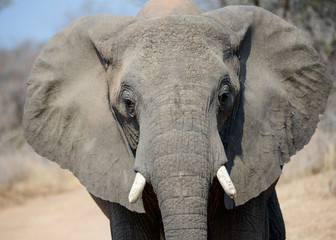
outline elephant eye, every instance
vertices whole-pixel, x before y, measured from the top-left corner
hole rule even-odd
[[[134,117],[135,113],[135,104],[132,100],[128,99],[124,99],[124,103],[128,114],[132,117]]]
[[[219,101],[221,105],[225,104],[226,100],[227,100],[228,96],[227,94],[221,94],[223,95],[219,95]]]
[[[128,85],[124,84],[123,86],[122,84],[121,99],[123,104],[127,115],[132,118],[135,116],[136,105],[134,99],[134,92],[132,88]]]
[[[228,98],[229,98],[230,90],[230,86],[227,84],[226,84],[222,86],[218,96],[218,99],[221,106],[225,104],[226,103]]]

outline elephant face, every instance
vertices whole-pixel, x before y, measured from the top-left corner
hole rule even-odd
[[[220,25],[212,21],[197,16],[185,17],[168,16],[160,19],[151,19],[131,27],[129,35],[137,29],[139,37],[132,36],[132,40],[137,38],[131,51],[126,54],[125,58],[117,59],[122,67],[111,70],[112,79],[119,79],[110,84],[110,97],[112,108],[120,121],[129,144],[133,151],[137,155],[136,160],[143,161],[135,166],[143,169],[142,174],[147,174],[147,180],[152,172],[155,150],[163,143],[157,140],[152,140],[157,134],[174,130],[191,132],[195,130],[199,132],[204,131],[204,136],[211,139],[212,148],[217,148],[209,152],[223,155],[223,149],[218,130],[223,128],[227,117],[231,114],[240,89],[239,74],[239,60],[235,52],[236,46],[232,46],[229,32],[222,29]],[[225,158],[216,160],[211,156],[212,165],[220,166],[226,162]],[[186,138],[179,141],[186,142],[191,142]],[[146,152],[143,157],[139,152]],[[168,136],[160,136],[168,140]],[[197,149],[196,145],[191,149]],[[149,145],[148,141],[154,142]],[[139,141],[142,143],[139,148]]]
[[[203,14],[196,6],[186,8],[180,7],[158,12],[148,10],[148,4],[137,17],[102,15],[94,15],[77,20],[55,35],[45,46],[35,64],[29,79],[23,125],[26,139],[39,154],[57,163],[73,172],[90,193],[99,198],[120,204],[133,211],[144,212],[141,195],[145,182],[152,186],[157,197],[167,240],[175,237],[186,229],[191,229],[190,239],[205,239],[207,234],[207,208],[209,192],[213,179],[217,176],[226,193],[224,197],[226,208],[242,205],[270,187],[280,175],[282,166],[289,161],[289,157],[306,144],[315,130],[319,114],[324,110],[329,91],[330,82],[316,53],[306,42],[299,30],[265,10],[253,7],[229,7]],[[176,230],[177,221],[180,229]]]

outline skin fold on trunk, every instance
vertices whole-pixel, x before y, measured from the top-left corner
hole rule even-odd
[[[192,149],[185,152],[167,153],[156,159],[154,165],[154,173],[152,183],[157,194],[163,222],[165,235],[166,239],[207,239],[207,208],[209,184],[209,178],[206,173],[207,165],[207,159],[203,156],[195,155]],[[180,138],[187,144],[194,145],[187,141],[187,136],[181,136],[189,133],[179,133],[175,136]],[[206,153],[206,148],[202,150]]]
[[[153,161],[151,179],[151,183],[156,194],[161,212],[165,237],[166,240],[179,239],[207,240],[207,212],[208,194],[211,181],[211,149],[209,137],[209,126],[206,124],[209,118],[202,107],[196,106],[189,106],[185,108],[180,105],[176,106],[176,100],[175,105],[171,106],[165,107],[166,110],[159,113],[157,109],[151,112],[161,119],[153,120],[153,124],[149,123],[151,130],[149,135],[151,150],[145,152],[151,152]],[[169,114],[174,110],[174,114]],[[179,100],[182,102],[187,100]]]

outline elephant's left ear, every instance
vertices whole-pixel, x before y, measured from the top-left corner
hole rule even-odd
[[[23,126],[25,138],[37,153],[59,164],[62,168],[69,169],[75,175],[91,194],[102,199],[118,203],[132,210],[144,212],[141,201],[131,206],[128,201],[128,194],[133,182],[135,175],[133,168],[134,158],[120,128],[118,121],[114,118],[109,99],[111,90],[109,86],[117,81],[110,72],[117,69],[117,55],[122,55],[123,47],[126,43],[118,38],[126,27],[136,21],[134,17],[109,15],[102,14],[85,17],[75,21],[51,38],[37,58],[28,81],[27,95],[23,119]]]
[[[324,113],[331,83],[316,51],[308,44],[300,30],[269,12],[258,7],[232,6],[204,14],[213,19],[236,35],[232,37],[232,45],[240,46],[238,50],[241,58],[241,94],[235,117],[234,124],[228,137],[227,153],[229,161],[228,166],[232,180],[237,188],[237,197],[234,205],[240,205],[257,196],[274,183],[281,173],[281,167],[299,150],[308,142],[315,130],[319,119],[319,114]]]

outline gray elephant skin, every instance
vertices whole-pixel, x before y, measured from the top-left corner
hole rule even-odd
[[[330,81],[317,54],[297,28],[262,8],[247,6],[231,6],[205,13],[188,0],[161,1],[153,0],[144,5],[137,17],[102,14],[84,17],[73,22],[50,39],[35,62],[28,83],[23,125],[25,138],[37,153],[71,171],[87,189],[109,220],[113,239],[285,239],[285,228],[275,190],[275,185],[285,163],[308,142],[315,130],[320,114],[324,112],[330,88]],[[230,175],[222,181],[217,175],[220,168]]]

